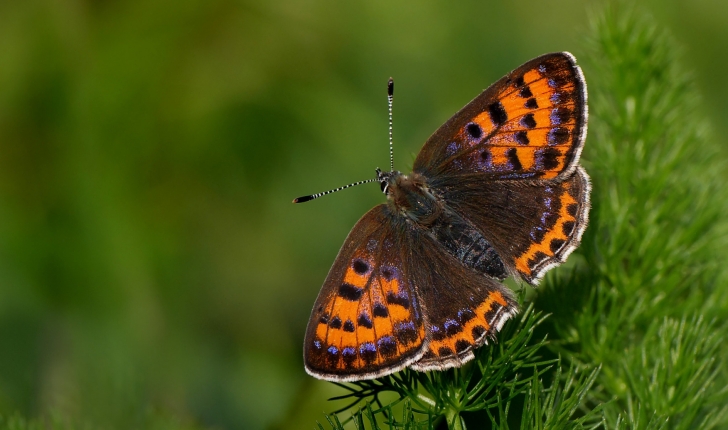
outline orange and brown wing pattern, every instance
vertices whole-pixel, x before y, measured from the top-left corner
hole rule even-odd
[[[473,350],[486,343],[488,339],[493,339],[506,321],[517,313],[517,305],[510,291],[495,280],[463,265],[455,256],[448,253],[436,239],[424,234],[414,232],[409,236],[413,253],[414,261],[427,261],[426,265],[414,265],[413,278],[418,286],[417,291],[426,315],[428,343],[425,354],[409,367],[415,370],[422,371],[458,367],[474,357]]]
[[[587,110],[586,87],[581,71],[572,55],[564,52],[541,56],[523,65],[494,84],[463,108],[428,139],[414,164],[414,170],[428,177],[477,174],[483,174],[494,179],[549,179],[569,176],[577,164],[586,133]]]
[[[459,178],[453,177],[442,182],[443,196],[451,208],[478,227],[486,239],[491,243],[503,262],[514,273],[518,273],[527,283],[536,284],[549,269],[563,262],[578,245],[588,222],[590,187],[589,178],[582,167],[578,166],[569,178],[546,181],[500,181],[496,184],[484,183],[476,177]]]
[[[418,371],[443,370],[452,367],[457,367],[474,358],[474,349],[487,343],[488,338],[493,339],[506,321],[517,313],[517,308],[515,303],[501,287],[488,290],[480,303],[458,309],[448,317],[442,318],[439,325],[434,320],[430,326],[430,338],[427,350],[420,360],[412,364],[411,368]],[[485,282],[495,282],[489,280]]]
[[[541,201],[545,203],[540,217],[532,226],[526,243],[519,246],[512,262],[522,278],[530,283],[536,284],[549,269],[563,263],[571,252],[579,245],[583,233],[587,226],[590,207],[589,197],[591,188],[588,176],[582,167],[578,167],[573,175],[568,179],[546,187]]]
[[[304,359],[307,371],[318,378],[339,381],[350,381],[373,378],[402,369],[422,356],[426,336],[424,320],[413,283],[404,269],[401,252],[402,242],[395,230],[396,222],[387,212],[386,206],[380,205],[368,212],[355,226],[340,251],[315,304],[308,326],[304,349]]]

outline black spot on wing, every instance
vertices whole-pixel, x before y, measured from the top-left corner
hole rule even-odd
[[[568,214],[574,217],[576,216],[578,208],[578,206],[576,203],[572,203],[568,205],[566,209]]]
[[[369,264],[366,262],[360,259],[355,259],[352,265],[352,266],[354,270],[357,274],[362,275],[366,274],[369,270]]]
[[[359,354],[362,359],[365,363],[369,364],[375,361],[376,357],[376,348],[373,342],[365,342],[360,345]]]
[[[548,255],[540,251],[537,251],[531,258],[528,262],[528,267],[531,268],[535,267],[535,266],[543,261],[548,258]]]
[[[473,337],[476,341],[481,338],[486,331],[485,327],[484,327],[480,325],[476,325],[472,330],[471,332]]]
[[[454,355],[453,354],[453,350],[448,347],[440,347],[438,351],[438,355],[441,357],[446,357]]]
[[[387,317],[390,315],[386,306],[380,303],[376,303],[374,306],[373,313],[374,317]]]
[[[361,297],[364,291],[364,289],[355,286],[348,283],[342,283],[339,288],[338,295],[344,299],[350,301],[358,301]]]
[[[342,351],[342,356],[344,363],[347,368],[350,368],[357,357],[356,349],[353,347],[345,347]]]
[[[397,339],[401,344],[406,345],[410,344],[416,341],[418,337],[414,322],[410,321],[405,322],[401,322],[396,324],[394,330],[394,334]]]
[[[514,170],[522,170],[522,166],[520,161],[517,155],[517,151],[515,148],[511,148],[506,151],[506,155],[508,159],[508,161],[513,171]]]
[[[551,129],[548,134],[548,143],[551,145],[559,145],[565,143],[569,138],[570,134],[568,128],[558,127],[557,128]]]
[[[552,110],[550,115],[551,125],[557,125],[562,124],[567,122],[571,119],[572,115],[572,111],[570,109],[563,107],[559,107]]]
[[[552,170],[558,167],[560,163],[559,162],[558,157],[561,156],[561,152],[555,148],[545,148],[545,149],[536,151],[536,161],[542,166],[544,170]]]
[[[520,121],[520,124],[525,127],[530,129],[535,128],[537,124],[535,120],[534,115],[530,113],[523,116]]]
[[[329,325],[330,328],[337,329],[341,328],[342,324],[341,319],[337,316],[334,317],[334,318],[330,320]]]
[[[528,145],[530,142],[526,131],[522,130],[515,134],[515,139],[519,144],[524,145]]]
[[[475,313],[470,309],[466,309],[459,310],[458,313],[458,321],[459,321],[461,325],[465,325],[466,323],[474,318],[475,318]]]
[[[488,106],[488,111],[490,118],[492,122],[495,126],[499,126],[503,124],[507,121],[508,117],[507,113],[500,101],[496,101]]]
[[[551,252],[555,254],[559,250],[560,250],[564,243],[564,240],[558,239],[552,239],[549,245]]]
[[[357,324],[360,326],[370,329],[374,326],[370,318],[366,312],[362,312],[359,316],[357,320]]]
[[[332,345],[327,350],[327,355],[326,355],[329,366],[334,367],[335,367],[336,363],[338,363],[340,353],[337,347]]]
[[[484,316],[487,322],[492,325],[495,323],[498,316],[503,307],[500,303],[493,301],[490,308],[487,312],[485,312]]]
[[[377,345],[379,350],[380,355],[385,358],[389,358],[397,353],[397,343],[395,339],[391,336],[383,336],[377,341]]]
[[[574,227],[574,222],[572,221],[565,221],[562,227],[562,231],[565,236],[570,237]]]
[[[470,122],[472,123],[467,124],[465,128],[469,136],[474,139],[479,139],[483,136],[483,131],[479,124]]]
[[[461,339],[456,342],[455,346],[457,353],[461,353],[466,351],[467,349],[471,347],[471,344],[467,340]]]
[[[444,324],[445,329],[445,333],[449,336],[453,336],[463,331],[462,325],[461,325],[457,322],[453,320],[447,320]]]
[[[406,309],[409,308],[409,300],[406,294],[394,294],[393,292],[389,292],[386,297],[387,304],[391,304],[398,305]]]

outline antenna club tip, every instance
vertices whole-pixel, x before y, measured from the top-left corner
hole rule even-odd
[[[389,96],[393,96],[394,88],[394,83],[393,78],[390,77],[388,83],[388,94]]]
[[[305,196],[301,197],[298,197],[293,200],[293,203],[301,203],[309,201],[313,199],[313,196]]]

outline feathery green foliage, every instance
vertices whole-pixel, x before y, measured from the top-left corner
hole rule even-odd
[[[476,362],[448,372],[419,373],[407,371],[378,380],[342,385],[358,408],[343,422],[335,415],[326,417],[332,428],[342,428],[350,419],[358,429],[369,428],[465,428],[465,423],[489,424],[496,429],[525,428],[711,429],[728,425],[726,374],[721,365],[727,354],[720,341],[725,324],[715,318],[725,309],[724,274],[715,257],[725,242],[721,217],[726,199],[718,185],[720,148],[708,136],[689,76],[681,71],[673,41],[648,18],[617,2],[592,19],[592,34],[582,59],[590,92],[590,130],[582,161],[593,180],[591,223],[570,271],[564,268],[548,276],[535,301],[518,319],[506,325],[496,346],[481,348]],[[398,400],[385,404],[379,397],[386,391],[394,392]],[[552,314],[545,319],[534,308]]]

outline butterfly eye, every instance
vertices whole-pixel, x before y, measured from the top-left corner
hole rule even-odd
[[[383,181],[380,183],[381,189],[381,191],[385,194],[387,194],[387,192],[389,185],[387,181]]]

